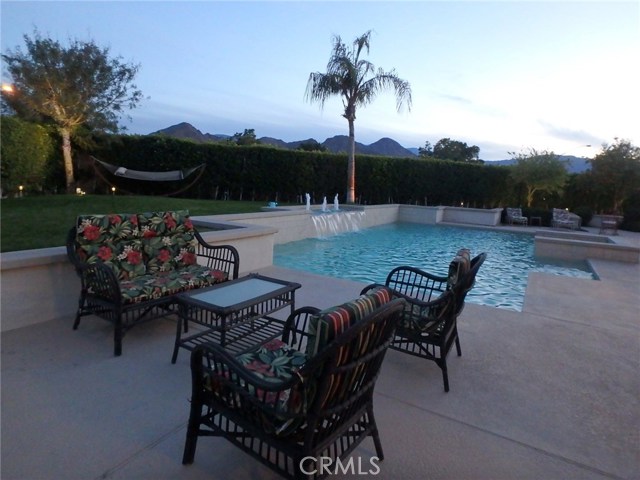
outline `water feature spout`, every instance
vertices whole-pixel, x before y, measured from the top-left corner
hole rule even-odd
[[[310,194],[308,193],[305,194],[306,200],[306,211],[310,211]]]
[[[321,207],[322,212],[326,212],[327,210],[327,202],[326,195],[323,199],[322,208]]]
[[[335,211],[339,211],[339,205],[338,194],[336,194],[334,198],[334,209]]]

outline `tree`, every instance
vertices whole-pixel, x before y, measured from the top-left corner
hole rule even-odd
[[[479,161],[479,152],[480,150],[478,146],[468,146],[467,143],[447,138],[443,138],[434,145],[431,157],[447,160],[470,162]]]
[[[347,178],[347,203],[355,203],[355,140],[354,125],[357,107],[369,105],[381,90],[391,87],[395,90],[397,111],[401,110],[405,102],[410,110],[411,104],[411,89],[408,82],[399,78],[393,70],[386,72],[381,69],[376,70],[372,63],[360,57],[364,49],[369,54],[371,30],[354,40],[352,49],[348,48],[338,35],[333,37],[333,49],[327,67],[327,73],[314,72],[309,75],[305,97],[310,101],[319,101],[322,109],[326,100],[334,95],[342,96],[344,110],[343,116],[347,119],[349,128],[349,154]]]
[[[591,171],[586,173],[592,178],[596,190],[600,193],[604,203],[608,205],[612,212],[619,213],[625,200],[640,189],[640,148],[632,145],[629,141],[616,138],[613,145],[603,145],[602,151],[591,160]]]
[[[418,151],[418,155],[421,157],[433,157],[433,148],[429,141],[426,141],[425,146],[426,147],[419,147]]]
[[[243,133],[236,132],[229,140],[232,143],[239,145],[253,145],[261,143],[256,139],[255,129],[245,129]]]
[[[301,143],[297,148],[298,150],[309,151],[324,152],[328,151],[327,147],[326,147],[315,140],[311,139]]]
[[[67,191],[73,192],[75,185],[71,146],[71,138],[82,125],[98,131],[118,132],[117,119],[123,108],[135,108],[143,95],[132,82],[139,69],[138,65],[123,63],[121,57],[109,58],[109,48],[101,48],[92,41],[84,42],[73,39],[67,48],[52,39],[42,38],[36,30],[32,38],[25,35],[26,52],[22,52],[19,47],[2,55],[13,81],[13,92],[3,92],[3,100],[20,116],[29,116],[52,122],[61,136]]]
[[[552,152],[544,151],[539,152],[533,148],[527,153],[514,154],[510,152],[516,162],[511,168],[511,178],[515,184],[523,184],[526,189],[527,207],[531,207],[536,193],[540,193],[544,192],[550,194],[562,192],[567,179],[567,173],[564,161],[560,160],[559,156]]]

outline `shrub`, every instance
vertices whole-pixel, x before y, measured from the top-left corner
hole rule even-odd
[[[587,226],[590,222],[593,216],[593,212],[591,208],[587,206],[578,206],[573,210],[573,214],[574,213],[581,217],[582,221],[582,226]]]
[[[15,194],[21,184],[27,190],[34,190],[39,191],[43,189],[47,178],[49,164],[55,150],[54,143],[48,129],[42,126],[22,120],[13,116],[2,116],[2,123],[0,149],[0,155],[2,160],[1,169],[1,186],[3,194]]]

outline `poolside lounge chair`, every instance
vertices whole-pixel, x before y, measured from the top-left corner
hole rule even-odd
[[[327,474],[325,461],[330,460],[332,465],[348,456],[367,436],[372,437],[377,458],[383,460],[383,452],[373,410],[373,391],[384,357],[393,337],[404,303],[402,299],[394,299],[390,290],[383,287],[342,305],[321,311],[312,307],[299,308],[288,318],[282,338],[270,341],[236,357],[217,344],[209,343],[196,347],[191,356],[192,388],[191,408],[182,464],[193,463],[199,436],[218,436],[226,439],[273,470],[288,478],[319,478]]]
[[[405,299],[407,302],[390,348],[405,353],[434,361],[441,368],[445,392],[449,392],[449,385],[446,358],[455,342],[458,357],[462,355],[457,328],[457,319],[464,307],[466,296],[473,287],[478,270],[486,259],[486,253],[482,253],[471,260],[469,249],[461,249],[450,263],[448,275],[444,277],[431,274],[415,267],[401,266],[394,269],[388,274],[385,285],[393,290],[394,296]],[[373,284],[364,288],[363,293],[377,285]]]
[[[506,218],[509,225],[513,225],[514,223],[524,225],[528,225],[528,218],[522,215],[521,208],[506,208]]]
[[[569,228],[573,230],[579,230],[581,225],[581,220],[582,220],[580,216],[567,210],[560,209],[554,208],[552,212],[552,217],[551,226],[557,228]]]
[[[601,223],[599,231],[599,234],[604,234],[610,231],[612,235],[618,235],[618,229],[619,223],[622,217],[614,215],[601,215]]]

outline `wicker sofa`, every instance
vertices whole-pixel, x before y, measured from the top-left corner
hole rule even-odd
[[[79,215],[75,226],[70,229],[67,240],[67,254],[81,280],[81,289],[78,308],[73,328],[78,329],[81,317],[94,314],[114,324],[114,355],[122,354],[122,337],[128,329],[141,322],[167,315],[175,310],[174,295],[183,291],[208,286],[238,277],[239,257],[237,250],[232,246],[213,246],[208,244],[194,228],[187,211],[166,211],[134,214]]]
[[[373,393],[380,369],[404,304],[403,299],[393,299],[390,290],[383,287],[341,305],[323,310],[312,307],[298,308],[288,319],[281,338],[257,346],[236,356],[213,342],[198,346],[191,355],[192,397],[183,460],[184,465],[193,463],[199,437],[214,436],[224,438],[286,478],[321,478],[326,476],[337,463],[344,460],[366,437],[372,437],[377,458],[383,460],[383,452],[373,410]],[[210,444],[205,455],[215,454]]]

